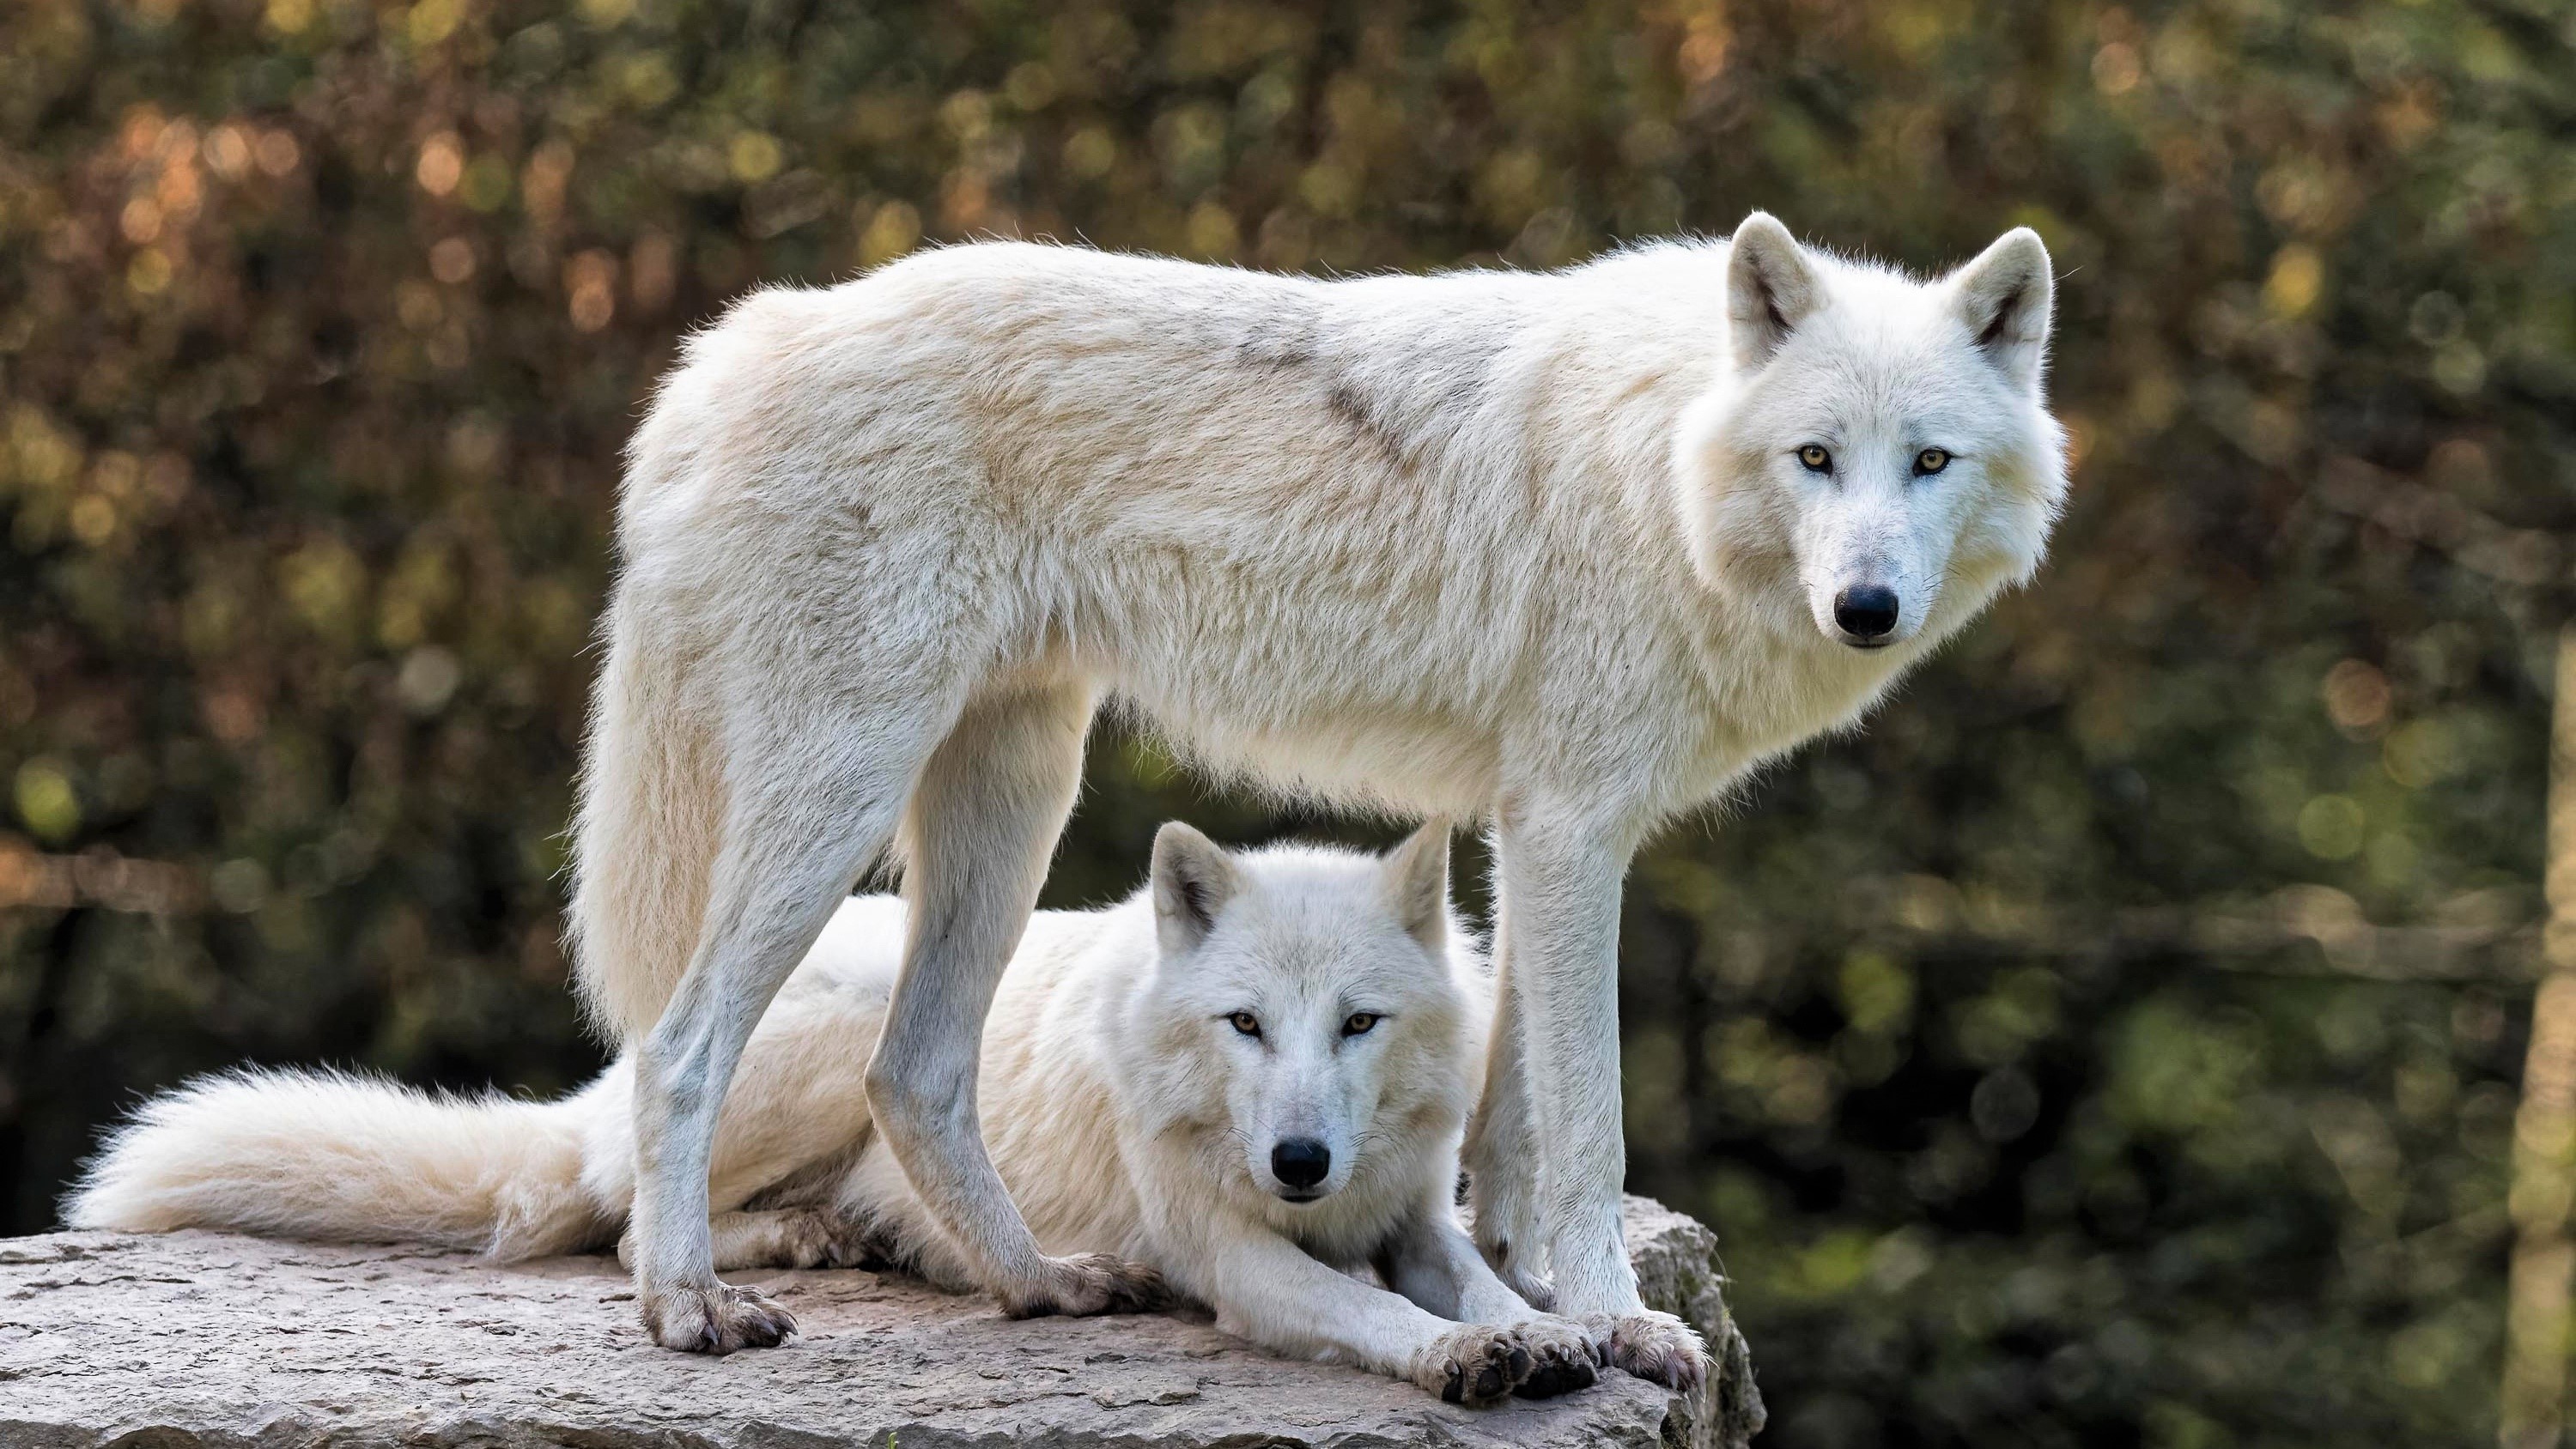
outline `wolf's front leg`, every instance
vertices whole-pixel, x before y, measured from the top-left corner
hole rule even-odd
[[[1519,992],[1545,1216],[1555,1311],[1584,1322],[1611,1364],[1685,1393],[1696,1389],[1712,1368],[1703,1342],[1683,1320],[1644,1308],[1626,1251],[1620,1213],[1625,1168],[1618,1026],[1617,940],[1620,890],[1630,847],[1580,805],[1519,800],[1501,811],[1496,837],[1501,852],[1499,928]]]
[[[1514,1326],[1459,1323],[1434,1315],[1398,1294],[1375,1288],[1322,1263],[1292,1243],[1265,1230],[1253,1229],[1246,1236],[1217,1245],[1210,1296],[1221,1329],[1280,1353],[1349,1364],[1411,1382],[1451,1403],[1486,1404],[1507,1396],[1527,1381],[1536,1364],[1523,1333]]]
[[[1494,999],[1481,1100],[1472,1116],[1461,1157],[1469,1176],[1475,1240],[1492,1269],[1525,1301],[1542,1308],[1553,1307],[1553,1292],[1544,1275],[1547,1235],[1540,1217],[1540,1198],[1524,1026],[1508,936],[1498,931],[1494,951]]]
[[[1393,1290],[1435,1315],[1469,1322],[1517,1328],[1532,1356],[1532,1371],[1515,1392],[1524,1397],[1547,1397],[1592,1385],[1604,1360],[1587,1326],[1537,1310],[1495,1274],[1445,1201],[1434,1203],[1387,1246],[1379,1267]]]

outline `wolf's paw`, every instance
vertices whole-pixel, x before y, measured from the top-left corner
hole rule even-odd
[[[1587,1314],[1580,1321],[1609,1365],[1687,1395],[1698,1391],[1713,1367],[1701,1336],[1678,1316],[1647,1309],[1635,1315]]]
[[[819,1210],[801,1209],[784,1214],[780,1225],[779,1240],[780,1256],[785,1266],[803,1269],[833,1266],[838,1236],[834,1219]]]
[[[1161,1274],[1153,1267],[1094,1252],[1049,1260],[1049,1276],[1025,1289],[1000,1293],[1006,1315],[1017,1318],[1057,1315],[1078,1316],[1155,1311],[1170,1305],[1173,1297]]]
[[[712,1287],[673,1287],[644,1297],[644,1328],[656,1344],[688,1354],[732,1354],[733,1349],[768,1349],[796,1336],[796,1317],[756,1288],[720,1282]]]
[[[1515,1396],[1534,1399],[1550,1397],[1592,1386],[1602,1362],[1592,1336],[1583,1323],[1545,1315],[1514,1325],[1530,1355],[1531,1370],[1513,1390]]]
[[[821,1208],[791,1211],[782,1226],[782,1254],[787,1265],[802,1269],[821,1268],[842,1269],[881,1266],[890,1260],[889,1244],[882,1234],[860,1219]]]
[[[1448,1402],[1482,1406],[1503,1398],[1530,1376],[1530,1346],[1520,1340],[1520,1328],[1496,1328],[1488,1323],[1460,1323],[1415,1351],[1413,1365],[1404,1376]]]
[[[1553,1289],[1543,1271],[1546,1235],[1537,1217],[1525,1166],[1494,1164],[1470,1176],[1474,1241],[1490,1268],[1519,1296],[1544,1313],[1553,1307]]]
[[[1531,1270],[1529,1255],[1516,1250],[1513,1239],[1499,1236],[1488,1242],[1480,1234],[1477,1244],[1488,1265],[1502,1282],[1528,1304],[1544,1313],[1551,1311],[1554,1305],[1553,1286],[1547,1279]]]
[[[1415,1354],[1409,1376],[1413,1382],[1447,1402],[1473,1406],[1489,1404],[1503,1398],[1528,1377],[1534,1365],[1531,1355],[1518,1328],[1463,1324],[1443,1332]]]
[[[756,1289],[717,1282],[712,1288],[675,1287],[641,1297],[641,1314],[649,1334],[663,1348],[721,1356],[745,1347],[769,1347],[785,1342],[797,1332],[793,1315]]]

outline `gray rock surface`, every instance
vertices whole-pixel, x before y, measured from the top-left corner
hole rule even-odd
[[[8,1449],[317,1449],[321,1446],[404,1446],[408,1449],[948,1449],[957,1445],[1302,1447],[1667,1445],[1736,1449],[1763,1418],[1742,1340],[1724,1306],[1713,1235],[1694,1221],[1642,1199],[1629,1200],[1628,1240],[1652,1304],[1690,1316],[1708,1335],[1723,1372],[1690,1401],[1615,1372],[1581,1394],[1481,1411],[1445,1405],[1410,1387],[1351,1370],[1273,1359],[1188,1316],[1008,1321],[984,1298],[943,1296],[903,1277],[859,1271],[750,1272],[729,1277],[766,1286],[798,1314],[804,1335],[792,1345],[715,1360],[662,1352],[642,1338],[626,1281],[611,1259],[573,1258],[506,1266],[408,1248],[310,1245],[195,1232],[156,1237],[69,1232],[0,1242],[0,1445]]]

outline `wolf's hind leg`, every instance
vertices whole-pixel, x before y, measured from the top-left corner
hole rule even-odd
[[[1075,796],[1093,697],[1087,681],[1039,681],[974,700],[923,770],[904,824],[905,890],[909,907],[907,954],[866,1080],[874,1123],[933,1216],[947,1228],[976,1274],[1015,1316],[1112,1312],[1157,1307],[1166,1297],[1159,1274],[1105,1255],[1045,1257],[991,1162],[980,1133],[976,1088],[982,1027],[1001,975],[1028,924],[1050,854]]]
[[[824,1208],[802,1208],[739,1212],[715,1216],[710,1225],[715,1263],[719,1271],[767,1267],[816,1268],[853,1268],[884,1261],[874,1238],[862,1223]]]
[[[709,1218],[710,1159],[728,1085],[756,1022],[864,869],[880,855],[894,832],[910,782],[957,707],[914,679],[908,697],[877,689],[861,697],[797,688],[798,680],[782,677],[766,682],[756,699],[741,701],[726,743],[728,810],[706,918],[692,961],[658,1023],[635,1051],[636,1188],[633,1213],[639,1310],[654,1339],[665,1347],[720,1354],[780,1342],[794,1330],[793,1318],[755,1291],[716,1278]]]
[[[846,1268],[874,1266],[887,1260],[877,1236],[860,1223],[823,1207],[717,1213],[710,1221],[713,1265],[720,1272],[765,1268]],[[620,1264],[632,1271],[636,1241],[631,1230],[617,1244]]]

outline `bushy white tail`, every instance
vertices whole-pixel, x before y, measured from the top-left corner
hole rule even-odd
[[[199,1227],[331,1241],[414,1242],[479,1251],[502,1261],[541,1256],[595,1245],[613,1226],[582,1188],[583,1124],[592,1093],[550,1103],[431,1094],[376,1079],[336,1072],[244,1071],[206,1078],[152,1099],[113,1136],[65,1203],[65,1219],[74,1227],[150,1232]]]
[[[637,585],[623,581],[607,615],[605,662],[596,687],[580,790],[571,917],[576,981],[595,1020],[619,1042],[631,1042],[652,1028],[688,966],[706,909],[711,868],[720,843],[725,786],[711,735],[687,700],[684,658],[672,645],[637,623]]]

